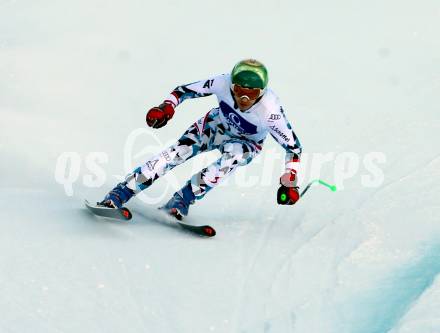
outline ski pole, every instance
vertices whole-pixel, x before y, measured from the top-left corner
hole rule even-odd
[[[335,185],[328,184],[328,183],[320,179],[315,179],[311,181],[308,184],[300,194],[300,197],[303,197],[306,192],[307,192],[312,185],[316,184],[320,184],[328,188],[332,191],[335,192],[337,189]],[[285,204],[288,200],[288,198],[287,194],[283,188],[284,187],[280,187],[277,194],[277,200],[279,204]]]
[[[306,193],[311,186],[317,183],[322,185],[328,188],[333,192],[335,192],[337,189],[335,185],[332,185],[320,179],[315,179],[311,181],[308,184],[301,193],[300,196],[301,197]]]

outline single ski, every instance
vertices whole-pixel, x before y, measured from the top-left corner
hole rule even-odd
[[[165,214],[168,218],[172,218],[174,224],[174,222],[184,229],[191,232],[201,236],[210,237],[216,236],[216,232],[214,228],[208,225],[193,225],[182,222],[183,217],[176,208],[172,213],[167,211],[164,207],[159,207],[158,210]]]
[[[111,218],[121,220],[130,220],[132,217],[131,211],[124,207],[117,209],[119,208],[111,208],[89,203],[86,199],[84,202],[86,207],[94,214],[98,216],[109,218]]]
[[[176,221],[176,223],[184,229],[199,235],[201,236],[212,237],[216,235],[216,232],[214,228],[208,225],[202,225],[200,226],[192,225]]]

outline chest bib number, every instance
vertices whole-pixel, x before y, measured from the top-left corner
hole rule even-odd
[[[244,118],[226,103],[222,101],[220,103],[220,107],[221,111],[225,117],[228,124],[237,130],[242,134],[252,135],[257,133],[257,126],[251,123]]]

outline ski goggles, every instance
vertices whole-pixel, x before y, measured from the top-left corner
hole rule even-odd
[[[232,84],[232,90],[235,96],[239,98],[246,96],[251,100],[255,100],[263,95],[264,91],[263,89],[257,88],[249,88],[243,87],[237,84]]]

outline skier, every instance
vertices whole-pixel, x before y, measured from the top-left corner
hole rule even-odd
[[[175,193],[162,209],[179,220],[188,215],[190,205],[204,197],[208,191],[215,187],[238,167],[249,164],[261,151],[263,143],[268,133],[286,150],[285,171],[280,180],[285,200],[280,204],[294,204],[299,198],[297,182],[297,172],[302,149],[300,143],[286,117],[278,98],[272,90],[267,87],[268,75],[266,67],[255,59],[247,59],[237,63],[230,74],[224,74],[201,81],[176,87],[162,104],[149,110],[146,116],[148,127],[159,128],[165,126],[175,113],[175,108],[186,99],[208,96],[214,94],[218,99],[219,107],[214,108],[187,129],[176,143],[155,156],[126,176],[125,180],[110,191],[99,205],[114,208],[119,208],[136,194],[148,188],[157,179],[178,165],[203,152],[218,149],[222,154],[219,159],[193,176],[179,191]]]

